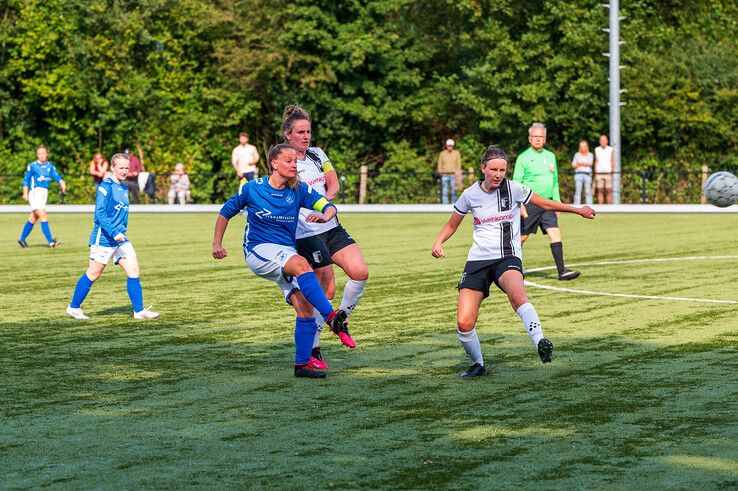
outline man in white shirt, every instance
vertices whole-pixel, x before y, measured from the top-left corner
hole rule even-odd
[[[599,139],[599,145],[595,150],[595,181],[598,193],[598,203],[601,204],[605,203],[612,204],[612,178],[614,167],[614,148],[608,145],[608,137],[602,134]]]
[[[257,148],[253,145],[249,144],[249,137],[247,133],[241,132],[239,135],[239,145],[233,149],[232,156],[232,164],[236,172],[239,179],[245,182],[250,181],[258,177],[258,169],[257,164],[260,158]]]

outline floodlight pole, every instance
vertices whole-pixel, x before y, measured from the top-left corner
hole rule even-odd
[[[608,5],[603,3],[603,7],[609,8],[609,29],[603,29],[609,33],[609,52],[605,55],[609,57],[609,135],[610,143],[614,150],[614,162],[612,192],[612,204],[620,204],[621,200],[621,140],[620,107],[625,104],[620,102],[620,95],[622,91],[620,87],[620,54],[619,47],[622,43],[619,39],[619,22],[621,18],[619,14],[619,0],[610,0]]]

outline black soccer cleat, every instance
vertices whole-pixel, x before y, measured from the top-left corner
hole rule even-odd
[[[24,240],[18,240],[17,242],[20,247],[25,248],[29,248],[29,247],[28,243]]]
[[[580,276],[580,272],[579,271],[571,270],[567,268],[566,268],[558,275],[558,279],[562,281],[572,280]]]
[[[326,378],[326,371],[315,370],[310,368],[306,365],[295,365],[294,372],[294,376],[300,378]]]
[[[553,344],[549,339],[544,338],[539,341],[537,347],[539,356],[541,360],[544,364],[552,362],[553,356]]]
[[[49,248],[53,248],[57,247],[60,243],[61,242],[57,240],[59,239],[54,238],[48,245]]]
[[[487,371],[485,366],[479,363],[475,363],[466,371],[461,374],[461,378],[470,378],[485,375]]]

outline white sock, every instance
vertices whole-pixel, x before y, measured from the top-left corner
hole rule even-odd
[[[359,281],[348,279],[343,291],[342,301],[341,299],[340,309],[344,310],[349,316],[357,305],[364,291],[367,281],[368,280]]]
[[[315,335],[313,344],[313,348],[320,347],[320,338],[322,330],[323,330],[324,320],[320,313],[314,308],[314,315],[317,327]]]
[[[471,360],[475,363],[484,364],[480,343],[475,329],[468,332],[463,332],[457,329],[458,338],[462,346]]]
[[[522,305],[517,309],[517,313],[520,317],[527,332],[533,341],[533,343],[537,346],[540,340],[544,337],[541,326],[540,320],[534,306],[529,302]]]

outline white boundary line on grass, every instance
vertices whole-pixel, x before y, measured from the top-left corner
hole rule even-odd
[[[676,297],[628,294],[592,291],[550,286],[532,282],[528,280],[524,280],[525,285],[537,288],[572,293],[629,298],[681,301],[709,303],[732,304],[738,304],[738,301],[728,300],[701,299],[697,298]],[[738,259],[738,256],[730,255],[725,256],[695,256],[671,258],[659,258],[628,260],[591,262],[585,263],[571,264],[572,267],[622,264],[678,261],[697,260]],[[524,273],[536,272],[555,269],[555,265],[529,269]]]

